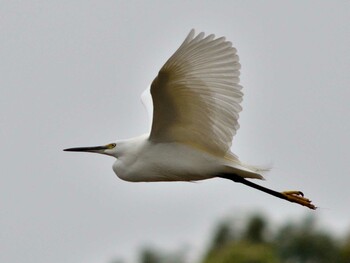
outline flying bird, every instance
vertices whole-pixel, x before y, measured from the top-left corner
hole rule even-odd
[[[120,179],[131,182],[184,181],[194,181],[215,178],[225,178],[254,188],[279,198],[294,202],[312,209],[317,209],[309,199],[305,198],[301,191],[288,191],[280,192],[269,189],[256,184],[246,179],[263,179],[264,169],[242,163],[231,151],[232,140],[239,127],[238,119],[243,95],[239,84],[240,66],[237,50],[223,37],[217,38],[212,34],[207,36],[202,32],[196,35],[192,29],[181,45],[162,67],[148,90],[152,96],[153,106],[153,120],[149,134],[100,146],[69,148],[63,151],[78,152],[89,152],[103,154],[115,157],[116,161],[113,165],[113,170]]]

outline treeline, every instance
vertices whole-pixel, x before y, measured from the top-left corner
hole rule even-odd
[[[279,227],[274,225],[263,216],[258,213],[244,220],[245,224],[242,225],[241,220],[226,220],[219,223],[216,228],[206,252],[204,253],[203,258],[195,263],[350,263],[350,235],[346,235],[339,237],[325,229],[317,225],[315,218],[311,217],[306,218],[300,222],[291,222]],[[139,255],[139,263],[191,263],[185,259],[187,254],[183,251],[168,253],[152,248],[145,248]],[[125,263],[122,261],[113,261],[116,263]]]

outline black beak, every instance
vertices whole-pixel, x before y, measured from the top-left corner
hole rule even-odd
[[[63,151],[78,152],[98,152],[102,150],[108,149],[108,147],[106,146],[95,146],[93,147],[82,147],[68,148],[63,150]]]

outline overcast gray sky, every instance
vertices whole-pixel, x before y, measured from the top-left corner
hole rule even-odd
[[[188,246],[192,254],[199,255],[202,250],[216,220],[226,216],[242,218],[248,213],[259,210],[281,223],[289,217],[295,219],[309,213],[317,214],[324,226],[339,231],[348,231],[350,226],[349,194],[350,174],[350,105],[349,101],[350,89],[350,1],[84,1],[6,1],[0,1],[0,135],[1,143],[0,226],[0,262],[70,263],[81,262],[88,263],[105,262],[118,257],[133,260],[132,254],[143,245],[151,244],[166,249]],[[244,162],[256,164],[272,164],[273,168],[263,185],[279,190],[301,190],[321,208],[314,212],[238,184],[218,179],[194,183],[126,183],[117,178],[111,168],[114,161],[111,157],[88,154],[72,154],[61,151],[65,147],[97,145],[146,133],[148,128],[148,119],[139,97],[142,92],[151,82],[162,65],[181,43],[191,28],[220,36],[226,36],[238,50],[242,65],[241,80],[245,94],[240,121],[241,127],[234,139],[233,150]]]

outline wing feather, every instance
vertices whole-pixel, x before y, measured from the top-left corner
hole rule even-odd
[[[239,127],[238,120],[241,109],[240,103],[243,95],[239,81],[240,68],[239,59],[231,42],[226,41],[224,37],[217,38],[213,35],[205,36],[203,32],[195,36],[195,32],[192,30],[178,49],[163,66],[151,86],[151,93],[153,101],[153,121],[149,140],[161,142],[178,142],[188,144],[214,154],[223,156],[229,152],[233,137]]]

